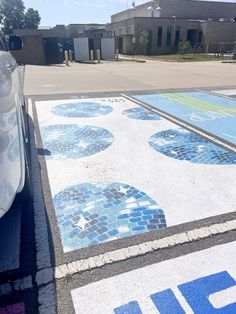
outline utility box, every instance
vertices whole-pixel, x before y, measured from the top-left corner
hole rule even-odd
[[[90,61],[89,46],[89,39],[87,38],[74,38],[74,47],[75,57],[75,61],[85,62]]]
[[[111,59],[115,59],[115,38],[102,38],[101,41],[101,58],[105,60],[107,59],[107,60]]]

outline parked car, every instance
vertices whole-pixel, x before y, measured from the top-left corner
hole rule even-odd
[[[9,36],[8,44],[2,34],[0,34],[0,218],[10,209],[16,197],[20,192],[22,196],[26,195],[28,171],[26,148],[26,139],[24,113],[24,104],[23,85],[19,68],[15,60],[9,50],[18,50],[22,49],[22,42],[20,36]]]

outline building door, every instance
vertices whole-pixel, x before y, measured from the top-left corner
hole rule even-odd
[[[63,47],[59,47],[62,46],[58,44],[58,42],[57,38],[45,38],[44,41],[44,46],[46,63],[49,64],[55,64],[60,63],[64,60],[61,60],[61,55],[60,50],[61,48],[63,52]]]
[[[94,39],[93,38],[89,38],[89,51],[94,50]]]
[[[123,54],[123,47],[124,49],[123,41],[123,37],[119,37],[119,41],[118,45],[119,53]]]

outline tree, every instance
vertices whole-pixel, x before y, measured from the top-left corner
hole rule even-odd
[[[188,51],[191,46],[191,43],[188,41],[181,41],[178,43],[178,47],[180,54],[184,54]]]
[[[38,28],[41,19],[38,11],[31,8],[29,9],[25,12],[25,8],[23,0],[0,0],[0,24],[4,25],[4,29],[3,29],[5,34],[11,34],[13,29],[15,29],[34,28],[32,29]]]
[[[40,23],[41,18],[38,11],[33,9],[34,8],[30,8],[26,11],[25,16],[25,28],[28,29],[37,29]]]
[[[140,34],[139,40],[139,44],[143,47],[144,51],[144,55],[146,51],[146,47],[149,41],[148,38],[148,32],[144,31],[143,30]]]
[[[25,13],[24,15],[25,8],[24,4],[22,0],[0,0],[0,18],[1,24],[5,25],[4,26],[4,30],[5,34],[9,34],[12,33],[12,29],[17,29],[24,28],[25,18]]]

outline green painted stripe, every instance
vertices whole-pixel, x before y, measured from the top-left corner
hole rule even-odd
[[[172,100],[180,104],[191,108],[196,109],[203,112],[207,112],[210,110],[208,110],[204,107],[200,106],[197,104],[193,104],[190,102],[185,102],[187,101],[180,99],[182,98],[177,96],[179,95],[173,96],[173,93],[171,96],[166,94],[163,96],[169,100]]]
[[[185,96],[181,94],[177,93],[169,93],[167,94],[163,94],[163,96],[170,100],[172,100],[177,102],[188,107],[190,107],[198,110],[204,112],[209,112],[209,110],[214,113],[224,115],[224,113],[227,114],[236,115],[236,108],[226,108],[219,105],[211,104],[207,102],[201,101],[193,97]]]
[[[226,108],[223,106],[219,104],[211,104],[211,103],[200,100],[191,96],[186,96],[182,94],[179,94],[183,96],[180,96],[186,99],[186,100],[201,104],[210,108],[220,110],[227,111],[228,109],[231,113],[232,110],[232,112],[236,112],[236,108],[231,108],[233,107],[227,108]]]

